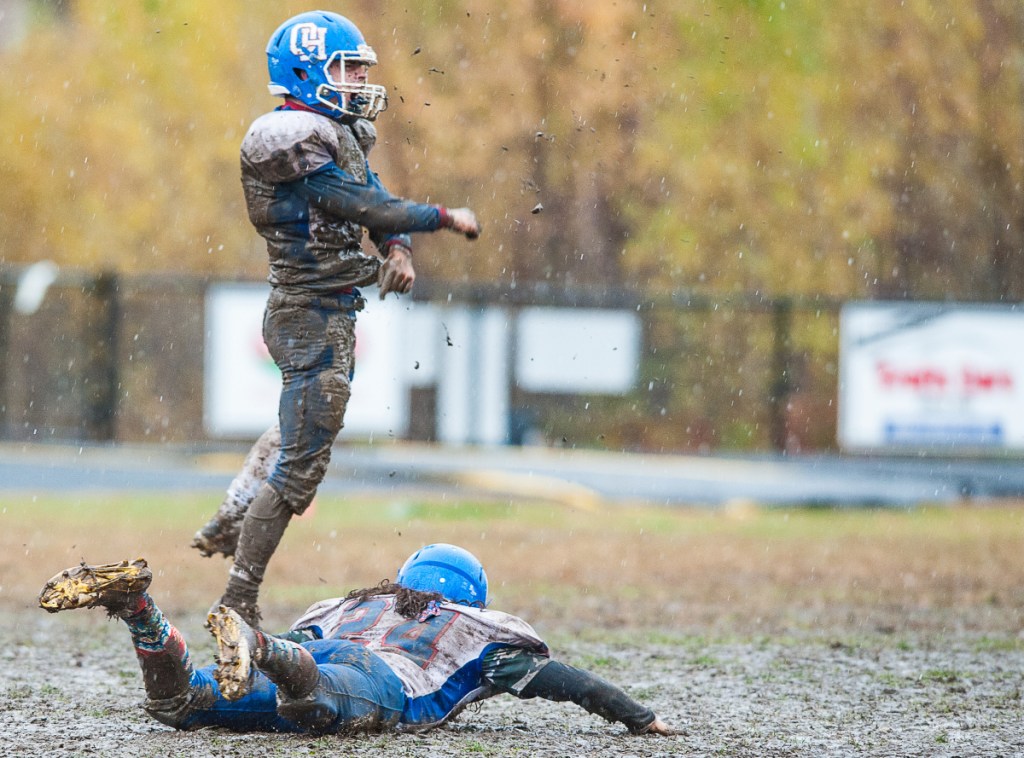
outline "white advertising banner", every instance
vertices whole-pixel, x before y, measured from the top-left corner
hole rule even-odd
[[[520,386],[528,391],[545,392],[624,394],[633,389],[638,374],[642,327],[638,316],[634,311],[617,310],[532,307],[524,309],[519,313],[515,371]]]
[[[411,388],[435,388],[437,393],[436,430],[438,440],[453,444],[505,444],[509,434],[511,378],[531,392],[625,393],[632,389],[637,377],[642,328],[636,312],[594,309],[526,308],[519,313],[515,329],[508,310],[495,307],[438,306],[394,298],[380,302],[372,290],[366,309],[357,315],[356,368],[342,438],[405,437],[409,430]],[[207,290],[204,393],[204,425],[210,437],[254,439],[277,420],[281,375],[269,354],[262,337],[262,318],[270,286],[249,284],[212,284]]]
[[[281,384],[281,375],[269,354],[262,336],[262,322],[269,286],[248,284],[213,285],[207,290],[204,394],[204,423],[207,433],[214,437],[241,438],[256,437],[276,422]],[[400,380],[398,335],[403,331],[399,324],[407,315],[405,307],[394,298],[384,302],[374,299],[357,319],[356,369],[343,435],[405,434],[408,413],[406,384]]]
[[[205,318],[204,425],[208,434],[215,437],[256,437],[276,422],[281,380],[280,373],[270,356],[262,337],[262,317],[270,286],[241,284],[209,286],[206,297]]]
[[[985,451],[1024,450],[1024,315],[1024,311],[1012,306],[965,305],[956,304],[863,302],[847,304],[842,311],[840,321],[839,443],[843,448],[867,450],[876,449]]]

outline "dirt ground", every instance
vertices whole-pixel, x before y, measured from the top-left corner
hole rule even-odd
[[[144,693],[126,630],[94,610],[49,615],[34,607],[34,596],[48,576],[83,557],[96,562],[144,553],[157,571],[152,593],[189,641],[196,663],[211,662],[213,647],[201,624],[208,598],[222,585],[226,563],[201,559],[186,548],[191,512],[145,516],[150,533],[140,537],[138,516],[107,503],[114,520],[98,528],[89,502],[73,504],[9,504],[0,511],[0,740],[7,755],[244,756],[312,755],[489,756],[1005,756],[1024,755],[1024,636],[1024,570],[1020,504],[889,513],[727,511],[719,514],[641,509],[610,513],[555,512],[546,506],[451,511],[379,504],[392,515],[363,521],[340,506],[321,505],[318,518],[294,524],[269,576],[267,628],[282,627],[314,599],[339,594],[323,575],[340,576],[345,589],[370,583],[385,575],[352,566],[391,565],[434,536],[475,546],[489,568],[496,606],[528,618],[562,660],[591,669],[647,703],[681,733],[671,738],[635,737],[570,705],[496,697],[447,727],[420,736],[398,734],[358,737],[234,734],[217,729],[181,734],[152,721],[140,708]]]

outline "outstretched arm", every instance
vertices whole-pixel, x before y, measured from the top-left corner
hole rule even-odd
[[[468,240],[476,240],[483,229],[474,214],[469,208],[449,208],[442,206],[436,206],[440,214],[440,226],[465,235]],[[367,163],[367,170],[368,184],[376,187],[386,193],[391,194],[380,180],[378,175],[369,168]],[[411,248],[404,240],[397,240],[398,243]]]
[[[618,687],[591,673],[526,650],[506,647],[492,650],[483,658],[483,675],[486,680],[500,690],[524,699],[539,697],[553,701],[569,701],[609,721],[621,722],[634,734],[672,735],[673,731],[650,709],[635,701]]]
[[[442,206],[418,203],[391,195],[372,173],[368,171],[369,181],[362,183],[335,164],[331,163],[292,183],[297,194],[313,205],[336,217],[357,223],[378,234],[393,234],[434,231],[441,228],[449,228],[470,238],[478,237],[480,228],[473,213],[466,208],[448,209]]]

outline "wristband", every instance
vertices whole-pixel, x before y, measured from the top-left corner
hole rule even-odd
[[[412,256],[412,249],[411,240],[403,236],[394,236],[387,239],[383,244],[382,248],[383,257],[387,258],[390,254],[393,248],[397,246],[406,249],[409,255]]]
[[[443,206],[436,206],[439,216],[439,228],[452,228],[454,223],[454,219],[448,211],[448,209]]]

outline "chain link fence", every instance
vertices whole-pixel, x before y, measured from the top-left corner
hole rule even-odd
[[[590,448],[663,452],[718,451],[821,451],[835,447],[839,302],[828,299],[712,298],[679,293],[655,297],[628,291],[569,290],[537,285],[516,287],[457,285],[418,281],[415,298],[439,303],[494,304],[515,308],[532,305],[632,308],[643,318],[644,335],[636,388],[626,396],[539,395],[512,386],[510,441]],[[11,440],[75,440],[105,442],[195,442],[207,439],[203,424],[204,302],[208,279],[184,276],[59,273],[35,309],[16,302],[21,269],[0,269],[0,438]],[[419,389],[411,404],[410,437],[427,440],[433,437],[432,404]]]

